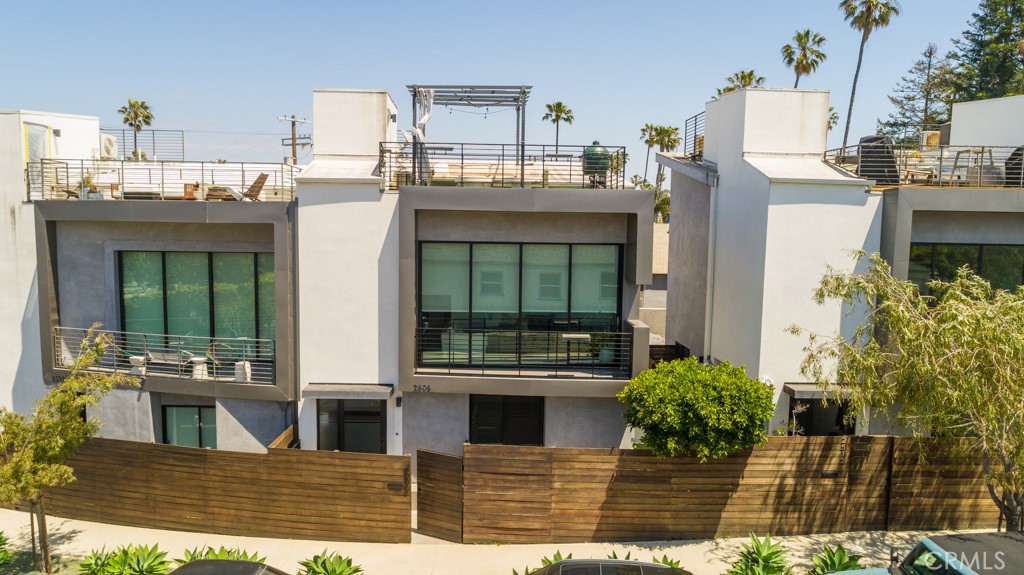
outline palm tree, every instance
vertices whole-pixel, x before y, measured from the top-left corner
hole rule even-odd
[[[541,120],[549,120],[556,125],[556,148],[555,153],[558,154],[559,130],[559,126],[562,121],[571,125],[574,119],[572,110],[559,100],[551,104],[546,104],[547,111]]]
[[[826,41],[825,37],[808,29],[796,32],[793,38],[794,44],[788,44],[782,47],[782,53],[785,65],[794,69],[796,77],[794,89],[798,87],[800,77],[815,72],[819,65],[828,57],[821,49]]]
[[[655,136],[658,126],[648,123],[641,129],[641,139],[647,148],[647,156],[645,166],[644,180],[647,180],[649,163],[649,158],[652,147],[656,144]]]
[[[838,114],[831,105],[830,105],[827,117],[827,132],[830,132],[837,124],[839,120]]]
[[[137,101],[129,99],[127,105],[121,107],[118,111],[122,116],[124,125],[127,125],[133,129],[133,139],[134,155],[135,159],[141,159],[142,155],[138,148],[137,139],[137,135],[144,126],[150,126],[154,118],[152,113],[148,105],[145,101]]]
[[[660,152],[670,152],[676,150],[680,144],[679,127],[663,126],[657,126],[655,132],[655,142],[658,147]],[[659,164],[657,173],[655,186],[657,190],[661,190],[661,186],[664,176],[664,166]]]
[[[900,15],[900,6],[897,0],[841,0],[838,7],[844,14],[844,19],[849,22],[850,26],[862,34],[857,64],[852,86],[851,94],[842,147],[847,146],[856,89],[862,62],[865,45],[873,31],[878,28],[886,27],[893,17]]]
[[[755,70],[741,70],[726,78],[727,86],[717,90],[717,96],[727,93],[742,89],[756,87],[760,87],[765,83],[765,78],[756,74]]]

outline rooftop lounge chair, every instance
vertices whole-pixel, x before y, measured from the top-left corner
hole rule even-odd
[[[232,188],[219,186],[210,187],[206,195],[206,200],[237,201],[259,201],[259,196],[268,178],[268,173],[261,173],[244,193],[240,194]]]

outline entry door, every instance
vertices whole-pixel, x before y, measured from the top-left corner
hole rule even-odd
[[[318,449],[366,453],[386,453],[385,435],[386,427],[386,402],[382,400],[348,399],[318,399]]]

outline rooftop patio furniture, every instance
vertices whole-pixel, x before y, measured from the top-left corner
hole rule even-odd
[[[261,173],[244,193],[240,193],[230,187],[224,186],[213,186],[209,188],[206,194],[205,199],[209,201],[213,200],[228,201],[259,201],[259,196],[268,178],[268,173]]]

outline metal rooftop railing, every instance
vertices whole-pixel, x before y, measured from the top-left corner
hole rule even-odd
[[[378,172],[384,179],[386,189],[395,190],[404,185],[478,187],[585,188],[603,188],[620,189],[625,187],[625,148],[612,146],[544,145],[525,145],[521,148],[515,144],[417,143],[415,155],[412,142],[381,142]]]
[[[295,196],[295,178],[301,169],[287,164],[265,163],[237,163],[76,159],[44,159],[26,165],[27,200],[173,200],[212,201],[216,200],[289,201]]]
[[[1024,146],[922,146],[918,144],[894,144],[886,138],[863,138],[860,144],[825,151],[824,161],[851,174],[875,181],[876,187],[917,186],[987,188],[1024,188],[1024,170],[1021,163],[1024,158]]]

